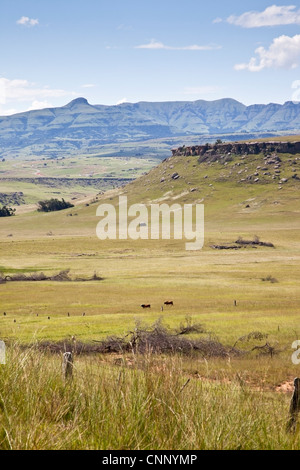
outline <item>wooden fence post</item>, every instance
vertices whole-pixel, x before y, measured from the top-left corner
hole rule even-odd
[[[290,407],[290,418],[288,424],[288,431],[293,432],[295,432],[296,428],[297,420],[300,409],[300,378],[295,378],[294,381],[294,392],[291,400]]]
[[[65,352],[63,355],[63,359],[62,368],[63,376],[65,380],[72,380],[73,376],[73,354],[70,352]]]

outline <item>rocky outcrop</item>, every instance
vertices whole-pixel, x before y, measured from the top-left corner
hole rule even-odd
[[[300,153],[300,141],[290,142],[281,142],[271,141],[269,142],[258,142],[240,143],[236,142],[232,143],[223,143],[212,145],[206,144],[206,145],[186,147],[185,146],[172,150],[173,156],[195,156],[204,157],[203,162],[210,157],[234,155],[247,155],[264,153],[269,154],[274,152],[279,153],[283,153],[296,154]]]

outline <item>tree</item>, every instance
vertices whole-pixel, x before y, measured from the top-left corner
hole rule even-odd
[[[5,206],[1,207],[3,208],[0,207],[0,217],[7,217],[14,216],[15,214],[16,209],[9,208]]]
[[[49,199],[51,200],[40,201],[38,204],[38,211],[41,212],[48,212],[59,211],[74,207],[74,205],[69,202],[68,202],[63,199],[61,201],[57,199]]]

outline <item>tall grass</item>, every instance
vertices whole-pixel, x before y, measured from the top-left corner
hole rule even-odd
[[[288,408],[288,397],[279,394],[254,392],[234,382],[209,382],[193,378],[187,383],[188,376],[184,374],[180,358],[172,357],[160,360],[150,355],[134,358],[118,358],[118,365],[108,364],[100,356],[94,357],[75,358],[74,381],[65,384],[61,374],[61,357],[48,355],[31,349],[20,350],[17,346],[8,350],[7,365],[0,366],[0,449],[111,449],[187,450],[202,449],[300,449],[300,440],[298,434],[290,435],[285,431]]]

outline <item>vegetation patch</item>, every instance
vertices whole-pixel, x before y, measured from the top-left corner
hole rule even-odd
[[[93,341],[93,343],[87,343],[77,342],[76,339],[57,342],[44,341],[37,344],[38,350],[47,351],[53,353],[61,353],[68,351],[75,353],[79,355],[100,353],[101,354],[110,354],[114,353],[121,354],[127,353],[152,354],[178,354],[186,356],[197,354],[204,358],[225,358],[231,356],[238,356],[242,353],[234,348],[228,348],[211,336],[188,339],[182,336],[191,333],[203,334],[205,330],[202,325],[196,324],[194,326],[190,319],[186,325],[180,325],[180,329],[172,330],[162,324],[161,318],[156,322],[150,326],[137,324],[135,329],[131,331],[124,337],[111,336],[101,341]]]
[[[41,212],[52,212],[59,211],[74,207],[73,203],[68,202],[63,199],[61,201],[53,198],[53,199],[42,201],[41,200],[38,204],[38,211]]]
[[[5,206],[4,205],[1,209],[0,207],[0,217],[10,217],[15,215],[15,209],[9,208]]]
[[[271,282],[272,284],[277,283],[278,283],[278,280],[274,277],[271,275],[266,276],[268,277],[262,278],[263,283],[264,282]]]
[[[63,270],[57,274],[50,276],[45,275],[43,272],[39,273],[23,274],[25,273],[9,274],[5,275],[2,273],[0,273],[0,284],[3,284],[7,282],[36,282],[44,281],[67,282],[80,282],[97,281],[101,281],[105,278],[99,276],[96,272],[90,277],[86,278],[80,277],[72,278],[69,274],[70,270]]]
[[[238,250],[242,248],[242,246],[232,245],[211,245],[211,248],[219,250]]]
[[[238,343],[241,347],[242,344],[246,344],[250,347],[250,351],[248,348],[248,353],[255,352],[262,356],[266,355],[272,357],[276,354],[280,354],[278,353],[282,352],[273,345],[271,345],[268,341],[263,345],[256,344],[256,342],[261,342],[268,339],[268,335],[258,331],[255,331],[250,333],[239,338],[234,344],[233,349],[236,350]]]
[[[237,241],[235,243],[239,245],[244,245],[257,246],[261,246],[275,248],[274,244],[273,243],[265,242],[260,241],[260,238],[256,236],[255,236],[253,240],[245,240],[241,237],[239,237]]]

